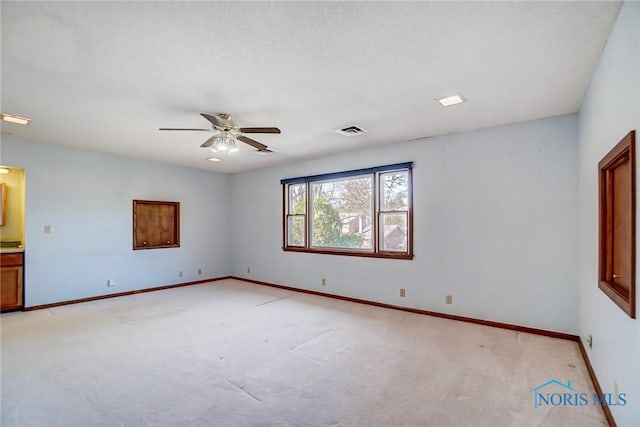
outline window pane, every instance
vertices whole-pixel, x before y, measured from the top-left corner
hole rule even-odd
[[[393,171],[395,172],[384,173],[380,174],[380,205],[382,211],[404,210],[408,209],[408,171]]]
[[[407,252],[407,237],[408,233],[407,220],[407,213],[382,213],[380,216],[380,250],[390,251]]]
[[[288,186],[289,196],[288,194],[289,209],[288,214],[305,214],[306,206],[305,188],[305,184],[292,184]]]
[[[305,247],[305,216],[303,215],[288,216],[287,234],[288,238],[287,245],[290,246],[296,246]]]
[[[372,250],[372,220],[373,180],[372,176],[368,175],[330,181],[311,183],[312,205],[312,219],[311,228],[312,246]]]

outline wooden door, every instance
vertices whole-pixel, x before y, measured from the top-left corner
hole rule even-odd
[[[600,222],[599,287],[619,306],[631,317],[635,319],[635,158],[635,132],[632,131],[604,157],[599,164],[600,170]]]

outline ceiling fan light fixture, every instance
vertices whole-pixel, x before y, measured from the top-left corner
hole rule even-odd
[[[235,143],[235,136],[231,132],[227,131],[221,131],[220,134],[215,137],[212,147],[212,151],[214,149],[217,151],[223,151],[221,152],[230,151],[237,149]]]

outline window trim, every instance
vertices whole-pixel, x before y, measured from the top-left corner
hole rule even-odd
[[[314,175],[303,177],[281,179],[282,191],[282,251],[293,252],[336,255],[377,258],[412,260],[414,258],[413,247],[413,180],[412,176],[413,162],[405,162],[368,168]],[[361,175],[372,175],[373,190],[372,195],[372,228],[373,250],[364,249],[315,247],[311,245],[310,237],[311,225],[311,217],[310,212],[311,208],[310,185],[314,182],[325,181],[351,177]],[[393,212],[380,209],[380,187],[381,173],[405,170],[407,173],[408,209],[399,211],[407,214],[407,250],[402,252],[385,250],[380,249],[380,224],[379,220],[381,213]],[[305,246],[288,246],[288,218],[294,214],[289,214],[288,185],[305,183],[305,214],[296,214],[304,217]]]

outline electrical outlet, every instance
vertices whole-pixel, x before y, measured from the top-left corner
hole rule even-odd
[[[588,345],[589,348],[592,349],[593,341],[592,335],[590,334],[589,334],[586,341]]]
[[[110,279],[108,280],[107,281],[107,287],[114,287],[116,286],[115,281],[116,280]]]
[[[447,304],[452,304],[452,295],[446,295],[445,302]]]
[[[50,225],[45,225],[44,228],[44,233],[47,234],[51,234],[52,232],[52,226]]]
[[[400,297],[404,297],[406,296],[406,292],[405,288],[400,288]]]
[[[200,267],[197,271],[198,276],[199,275],[202,275],[202,270]]]
[[[322,286],[326,286],[327,284],[326,278],[322,278],[321,281]]]
[[[183,271],[182,270],[178,272],[178,276],[180,277],[183,277]]]
[[[251,272],[251,268],[249,267],[247,267],[247,273],[250,274]]]

